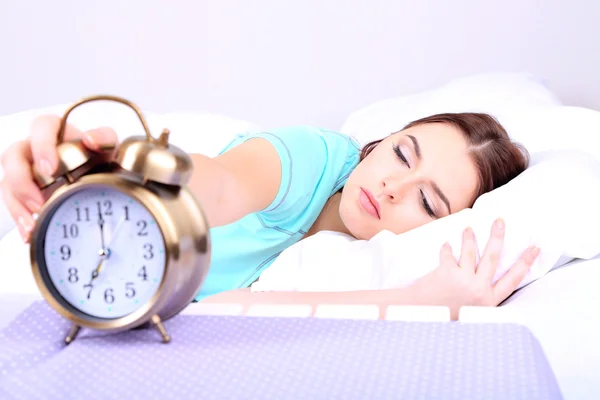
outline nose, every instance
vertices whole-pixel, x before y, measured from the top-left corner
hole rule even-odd
[[[392,202],[397,202],[401,201],[408,191],[414,184],[411,179],[406,177],[402,179],[392,177],[383,180],[382,185],[382,191],[385,197],[386,197]]]

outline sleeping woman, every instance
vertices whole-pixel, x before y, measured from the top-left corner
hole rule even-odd
[[[496,306],[511,294],[526,274],[539,253],[537,248],[524,249],[523,254],[498,282],[491,284],[503,245],[504,225],[501,217],[494,223],[484,252],[476,264],[476,240],[470,227],[464,230],[459,260],[455,258],[448,243],[440,249],[439,267],[407,288],[365,291],[325,292],[250,292],[249,287],[284,249],[303,239],[323,230],[342,232],[366,241],[384,229],[399,234],[472,206],[478,197],[505,184],[525,170],[529,157],[523,148],[512,142],[503,127],[489,115],[477,113],[436,114],[413,122],[400,130],[361,148],[349,137],[338,132],[310,127],[290,127],[236,137],[216,158],[193,153],[194,170],[189,185],[202,206],[211,228],[212,253],[210,270],[196,298],[203,302],[235,302],[249,306],[254,303],[319,304],[374,304],[383,308],[389,305],[448,305],[455,319],[460,306],[467,305]],[[12,144],[1,157],[5,175],[1,185],[3,198],[26,243],[34,224],[33,215],[43,206],[44,198],[33,180],[32,166],[36,165],[40,171],[51,174],[57,166],[56,137],[60,121],[59,117],[47,116],[36,119],[29,138]],[[110,127],[81,132],[73,126],[66,126],[65,140],[82,137],[84,144],[92,150],[117,141],[117,134]]]

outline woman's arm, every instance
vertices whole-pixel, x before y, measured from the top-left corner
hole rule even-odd
[[[194,171],[189,182],[189,186],[201,205],[211,227],[224,225],[234,222],[248,214],[260,211],[268,206],[276,197],[281,181],[281,164],[276,148],[263,138],[254,138],[243,143],[214,158],[198,154],[191,154],[194,165]]]
[[[493,227],[487,246],[478,264],[476,258],[477,249],[474,236],[471,229],[464,230],[460,260],[457,262],[448,243],[441,247],[439,267],[416,281],[410,287],[395,289],[337,292],[251,292],[247,289],[221,293],[204,299],[208,303],[239,303],[247,308],[254,304],[306,304],[313,307],[313,313],[318,304],[370,304],[379,306],[380,318],[388,305],[436,305],[449,307],[452,319],[457,319],[460,307],[467,305],[472,306],[496,306],[506,299],[518,286],[528,272],[539,253],[539,249],[532,247],[525,251],[513,265],[500,279],[493,283],[493,277],[498,265],[504,237],[504,225],[500,219]]]

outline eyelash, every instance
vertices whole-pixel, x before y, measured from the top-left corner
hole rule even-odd
[[[407,160],[401,150],[400,150],[398,145],[394,144],[393,145],[393,149],[396,154],[400,159],[401,161],[405,163],[408,168],[410,168],[410,166]]]
[[[420,190],[421,197],[422,199],[422,203],[428,215],[432,218],[436,218],[436,216],[429,204],[422,190]]]
[[[436,218],[436,216],[425,196],[423,191],[421,189],[420,192],[422,203],[423,206],[428,215],[433,218]],[[395,153],[402,162],[405,163],[408,168],[410,168],[410,166],[406,158],[400,149],[398,145],[394,144],[393,145],[393,149]]]

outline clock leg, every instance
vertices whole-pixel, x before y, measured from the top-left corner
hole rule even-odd
[[[64,340],[67,345],[74,341],[76,337],[79,332],[80,328],[80,326],[73,324],[68,334],[65,338]]]
[[[164,326],[159,316],[155,314],[155,315],[152,316],[151,320],[153,324],[154,324],[161,335],[163,340],[163,343],[169,343],[171,339]]]

